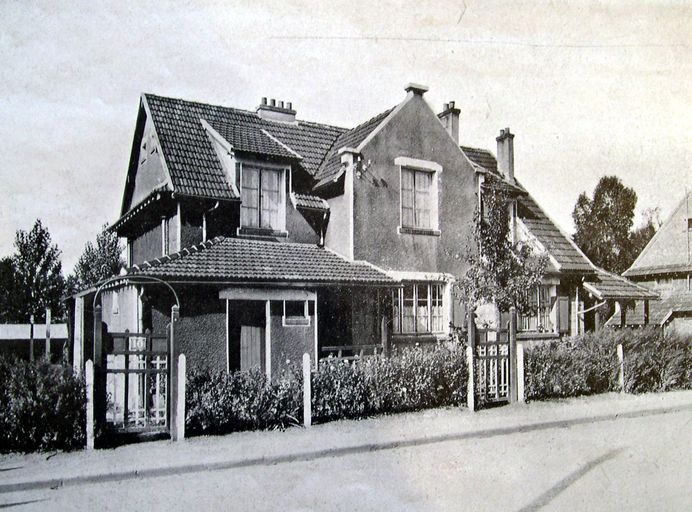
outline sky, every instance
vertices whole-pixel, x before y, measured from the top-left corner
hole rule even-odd
[[[461,143],[495,150],[498,130],[509,126],[515,135],[515,175],[566,233],[574,232],[571,213],[580,192],[591,193],[601,176],[615,174],[638,194],[637,216],[645,209],[658,207],[664,219],[692,186],[692,2],[588,2],[402,1],[218,1],[20,2],[0,1],[0,256],[12,254],[15,230],[29,230],[37,217],[43,220],[63,254],[63,270],[70,273],[87,240],[93,240],[102,225],[118,218],[141,92],[147,92],[253,110],[263,96],[292,101],[300,119],[351,127],[404,100],[404,86],[411,81],[429,86],[425,97],[436,112],[452,99],[461,110],[460,135]]]

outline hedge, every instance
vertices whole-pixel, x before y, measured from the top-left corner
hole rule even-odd
[[[86,400],[84,380],[75,376],[68,365],[53,365],[43,359],[33,362],[29,362],[13,357],[0,357],[0,441],[0,452],[21,451],[25,452],[80,448],[84,446],[85,436],[85,420]]]
[[[322,360],[312,375],[312,414],[314,422],[319,422],[414,410],[445,405],[459,405],[465,400],[467,371],[463,348],[458,342],[423,348],[413,347],[399,351],[389,358],[372,357],[350,362],[331,358]],[[188,435],[220,434],[243,430],[284,428],[302,423],[302,374],[299,368],[292,368],[271,384],[260,370],[211,373],[207,371],[191,373],[188,377],[186,397],[186,428]]]
[[[664,335],[660,329],[651,327],[643,329],[604,330],[534,346],[525,351],[525,391],[527,399],[539,400],[553,398],[572,397],[620,390],[618,379],[619,366],[616,349],[618,344],[623,344],[624,358],[625,391],[636,393],[666,391],[674,389],[690,389],[692,385],[691,371],[692,365],[692,340],[672,335]]]

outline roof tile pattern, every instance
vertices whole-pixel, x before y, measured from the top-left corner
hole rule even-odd
[[[195,281],[215,280],[224,281],[272,282],[302,282],[332,284],[395,284],[394,280],[385,273],[366,263],[349,261],[333,252],[315,245],[294,243],[285,243],[218,237],[215,239],[164,257],[129,268],[128,273],[136,275],[146,275],[176,279],[187,279]]]
[[[313,195],[294,193],[293,196],[295,201],[296,207],[301,208],[320,210],[329,210],[329,203],[324,199]]]
[[[341,160],[338,152],[341,148],[348,147],[356,147],[361,144],[374,129],[381,124],[394,108],[391,108],[375,116],[369,120],[354,128],[343,133],[335,140],[323,162],[315,175],[316,183],[314,188],[319,188],[338,178],[341,172]]]
[[[465,155],[474,163],[493,173],[498,173],[496,157],[489,151],[484,149],[465,146],[460,146]]]
[[[548,217],[529,194],[518,197],[518,215],[527,228],[559,263],[561,271],[572,272],[593,272],[593,267],[589,260],[579,252],[573,244],[557,227]]]
[[[219,199],[236,199],[200,120],[204,120],[239,150],[254,153],[295,158],[294,154],[272,139],[273,137],[303,157],[301,165],[308,173],[314,174],[335,140],[345,129],[327,125],[300,121],[294,124],[263,120],[254,112],[146,94],[145,99],[149,107],[171,177],[174,191],[181,194]],[[262,130],[272,135],[268,137]]]
[[[658,294],[621,276],[608,272],[603,269],[596,268],[596,281],[592,282],[587,282],[585,285],[594,289],[597,293],[600,300],[627,300],[658,299]]]

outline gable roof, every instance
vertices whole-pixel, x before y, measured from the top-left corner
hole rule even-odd
[[[343,132],[334,142],[319,168],[313,176],[317,182],[313,188],[317,189],[339,178],[342,172],[341,165],[341,160],[338,152],[341,148],[348,147],[357,147],[377,128],[396,107],[392,107],[350,130]]]
[[[692,234],[690,230],[692,215],[692,192],[686,194],[669,217],[662,225],[629,268],[622,274],[629,277],[652,275],[665,273],[686,272],[692,271]]]
[[[497,166],[497,161],[494,155],[488,150],[466,146],[459,146],[464,153],[473,163],[494,174],[499,174]]]
[[[146,275],[174,280],[248,282],[294,282],[320,284],[367,284],[371,285],[386,284],[391,285],[397,283],[383,271],[368,263],[348,260],[330,250],[309,244],[275,242],[218,237],[212,240],[184,249],[177,253],[140,264],[128,269],[127,275]]]
[[[174,191],[179,194],[217,199],[237,199],[237,195],[230,186],[202,123],[204,121],[221,135],[238,151],[294,159],[301,157],[300,165],[308,173],[314,175],[332,144],[345,129],[328,125],[302,121],[286,123],[262,119],[255,112],[148,94],[143,94],[143,100],[152,118],[170,176]]]

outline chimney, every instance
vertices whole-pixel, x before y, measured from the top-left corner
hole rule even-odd
[[[448,131],[457,145],[459,144],[459,121],[460,109],[455,108],[455,101],[451,101],[444,104],[442,112],[438,114],[438,117],[447,131]]]
[[[500,135],[496,138],[497,144],[497,155],[498,169],[510,182],[514,183],[514,161],[513,142],[514,134],[511,133],[509,127],[500,131]]]
[[[286,102],[272,98],[268,102],[266,97],[262,97],[261,104],[257,107],[256,112],[259,117],[263,119],[268,120],[289,123],[296,123],[296,112],[292,107],[292,102]]]
[[[423,96],[429,89],[427,86],[414,83],[410,83],[406,85],[405,90],[408,93],[412,93],[415,95]]]

